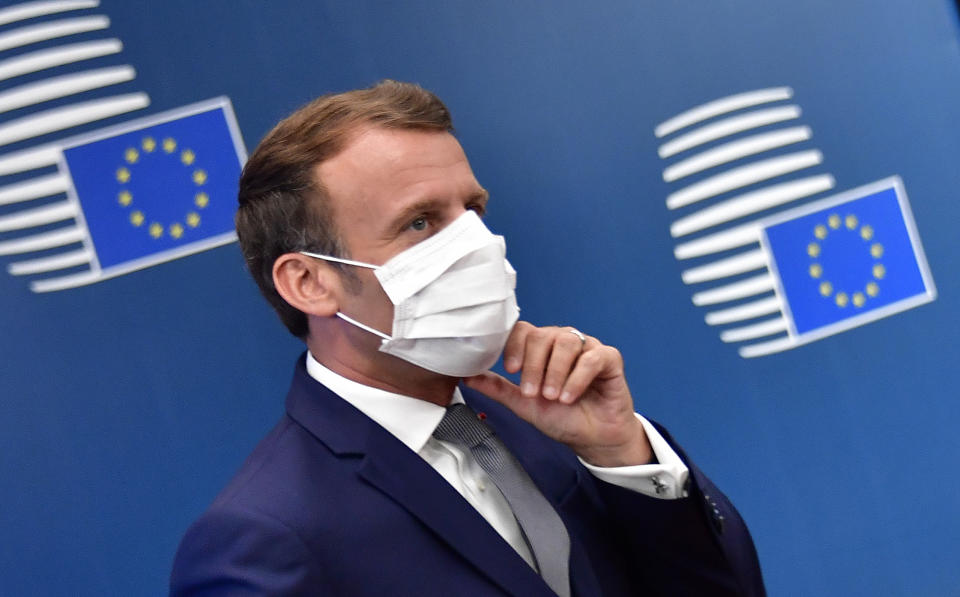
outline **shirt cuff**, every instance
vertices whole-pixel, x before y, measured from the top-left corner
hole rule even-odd
[[[657,460],[657,464],[651,464],[615,467],[599,467],[589,464],[580,458],[580,462],[596,477],[608,483],[652,497],[660,499],[677,499],[687,497],[688,493],[686,489],[689,470],[669,444],[650,422],[636,412],[635,414],[642,424]]]

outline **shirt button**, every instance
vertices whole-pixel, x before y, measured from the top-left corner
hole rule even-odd
[[[485,483],[481,482],[478,482],[477,485],[479,491],[483,492],[486,490],[486,486]]]

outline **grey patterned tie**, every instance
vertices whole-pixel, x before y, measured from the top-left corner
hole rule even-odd
[[[454,404],[450,406],[433,434],[434,438],[467,448],[483,469],[490,477],[507,500],[531,550],[539,573],[549,587],[561,597],[570,597],[569,570],[570,541],[566,528],[556,511],[535,485],[526,472],[488,425],[481,420],[466,404]]]

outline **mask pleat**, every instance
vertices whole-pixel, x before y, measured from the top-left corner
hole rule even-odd
[[[393,340],[385,343],[386,352],[404,352],[404,359],[429,370],[436,371],[453,376],[463,377],[477,374],[490,368],[496,363],[500,355],[500,351],[490,351],[489,346],[503,345],[508,334],[504,332],[496,334],[490,334],[482,336],[430,339],[438,350],[429,352],[415,352],[416,340],[411,339]],[[455,363],[444,355],[457,354]]]
[[[514,323],[519,313],[512,295],[509,299],[444,311],[427,316],[401,322],[395,321],[394,325],[402,325],[402,334],[393,334],[408,338],[440,338],[455,335],[462,337],[490,335],[491,330],[504,329],[512,318]]]
[[[404,317],[421,317],[449,310],[503,300],[513,292],[515,276],[508,276],[501,265],[494,263],[451,272],[448,276],[450,283],[438,288],[427,287],[420,293],[410,299],[411,307],[404,313]]]

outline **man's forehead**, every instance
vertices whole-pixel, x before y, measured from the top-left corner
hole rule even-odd
[[[455,137],[447,131],[423,129],[394,129],[382,127],[366,126],[350,134],[342,150],[316,167],[315,174],[331,194],[336,194],[336,188],[357,192],[363,188],[416,185],[420,182],[452,175],[463,177],[468,173],[472,176],[466,156]]]
[[[363,231],[370,237],[388,241],[404,228],[406,221],[425,213],[442,213],[453,207],[461,209],[468,204],[475,204],[482,210],[487,195],[474,176],[462,148],[451,133],[439,130],[407,129],[391,129],[380,127],[368,127],[354,133],[343,151],[318,166],[314,173],[326,191],[332,216],[347,245],[351,245],[355,234]]]
[[[377,156],[384,160],[392,160],[418,153],[417,148],[442,143],[446,149],[462,155],[463,151],[453,134],[444,130],[412,128],[394,128],[372,125],[363,125],[349,131],[346,135],[340,152],[326,161],[331,161],[345,154],[362,154],[366,157]]]

